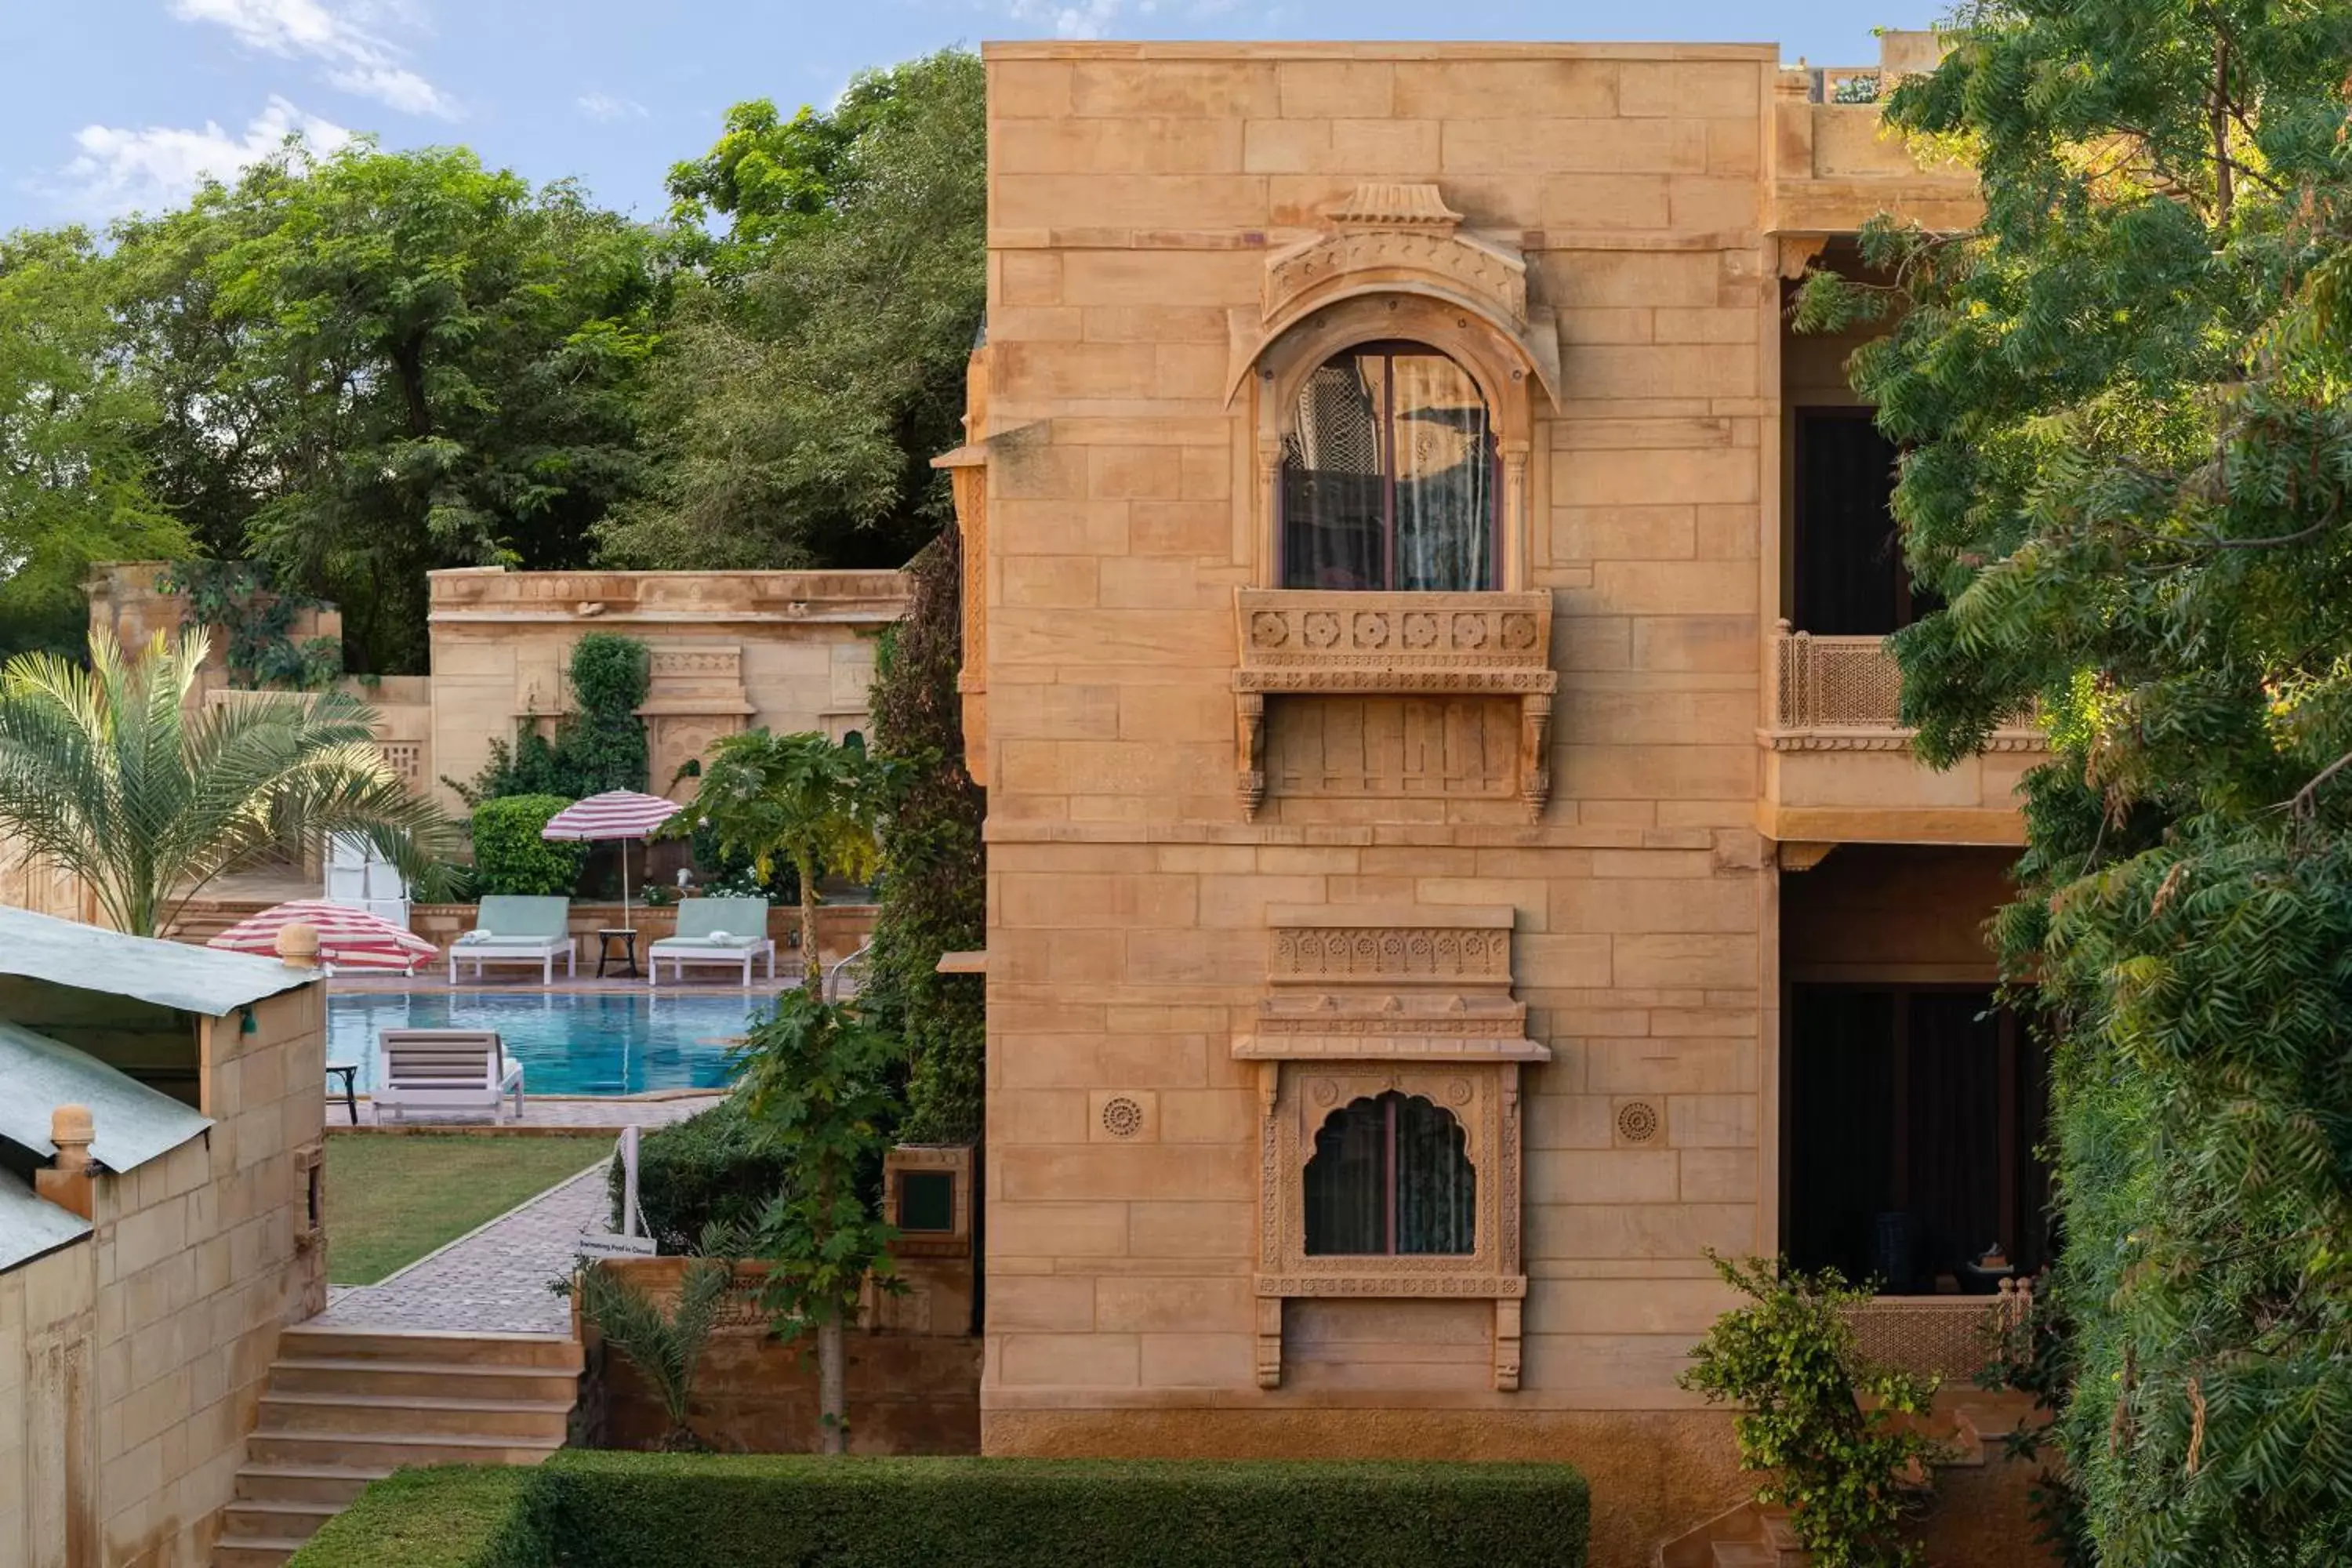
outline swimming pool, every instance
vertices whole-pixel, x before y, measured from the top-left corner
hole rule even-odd
[[[769,1003],[763,996],[604,992],[516,994],[457,989],[397,992],[330,992],[327,999],[329,1058],[361,1063],[360,1089],[370,1087],[377,1030],[388,1028],[496,1029],[511,1058],[524,1064],[528,1094],[614,1095],[672,1089],[722,1087],[728,1080],[728,1037],[740,1037]]]

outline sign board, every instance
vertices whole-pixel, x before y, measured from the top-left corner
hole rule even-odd
[[[576,1245],[579,1256],[593,1258],[656,1256],[657,1245],[653,1237],[630,1236],[608,1232],[583,1233]]]

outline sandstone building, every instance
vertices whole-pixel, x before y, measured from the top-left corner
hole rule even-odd
[[[1885,138],[1859,73],[1783,70],[1769,46],[1049,44],[990,47],[989,311],[964,447],[951,454],[970,574],[965,679],[974,772],[990,789],[985,1447],[991,1452],[1558,1457],[1594,1474],[1600,1563],[1629,1561],[1737,1494],[1726,1421],[1674,1386],[1689,1344],[1728,1303],[1702,1254],[1774,1253],[1890,1279],[1869,1332],[1907,1360],[1960,1362],[1994,1277],[1975,1265],[1995,1243],[2024,1270],[2041,1262],[2037,1064],[1993,999],[1979,924],[2001,898],[2029,732],[1941,775],[1909,756],[1880,638],[1914,612],[1885,508],[1893,455],[1844,389],[1845,342],[1794,336],[1783,309],[1795,279],[1883,209],[1938,227],[1973,219],[1974,180]],[[1933,62],[1933,40],[1894,35],[1886,72]]]

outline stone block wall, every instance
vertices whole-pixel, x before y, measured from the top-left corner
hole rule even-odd
[[[1728,1302],[1702,1254],[1775,1249],[1780,870],[1759,825],[1769,634],[1780,591],[1783,195],[1851,230],[1877,207],[1878,161],[1813,145],[1811,105],[1791,121],[1773,49],[1746,46],[1022,44],[991,47],[990,328],[971,448],[985,455],[985,495],[966,498],[967,539],[984,544],[984,668],[990,854],[987,1328],[982,1433],[989,1452],[1465,1454],[1575,1458],[1596,1473],[1597,1563],[1643,1561],[1671,1523],[1737,1496],[1724,1423],[1674,1386],[1689,1343]],[[1276,924],[1378,909],[1419,930],[1506,911],[1511,1001],[1526,1008],[1513,1067],[1523,1283],[1467,1280],[1466,1299],[1269,1281],[1276,1121],[1291,1079],[1261,1041]],[[1243,615],[1240,592],[1280,588],[1275,511],[1286,390],[1324,353],[1402,338],[1452,354],[1486,391],[1503,497],[1500,590],[1546,595],[1532,672],[1472,649],[1450,670],[1400,661],[1410,595],[1332,595],[1302,675],[1259,657],[1299,622]]]

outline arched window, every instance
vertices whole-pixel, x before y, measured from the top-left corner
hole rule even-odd
[[[1475,381],[1454,361],[1423,344],[1384,342],[1348,349],[1323,363],[1303,382],[1283,444],[1281,527],[1284,587],[1355,590],[1482,591],[1496,586],[1499,535],[1497,521],[1498,468],[1489,412]]]
[[[1359,1100],[1335,1111],[1318,1131],[1304,1178],[1305,1247],[1307,1255],[1467,1255],[1475,1251],[1475,1173],[1465,1152],[1464,1130],[1453,1115],[1427,1100],[1392,1092]]]

